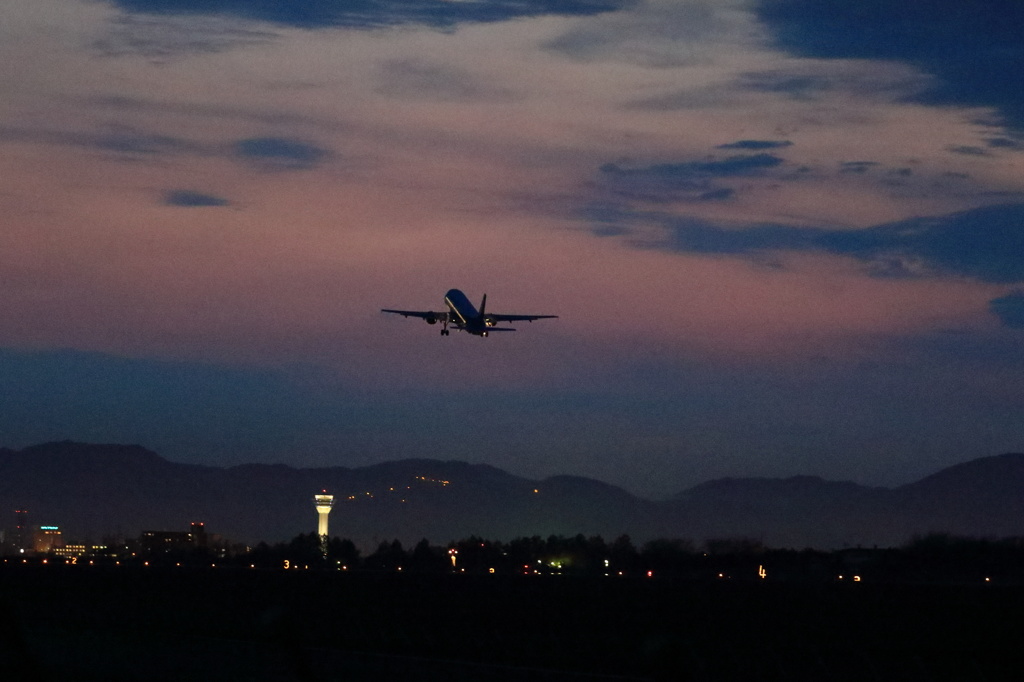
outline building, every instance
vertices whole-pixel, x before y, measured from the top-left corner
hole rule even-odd
[[[200,548],[207,548],[208,542],[204,522],[192,522],[189,531],[163,531],[151,530],[143,531],[140,539],[140,543],[142,551],[149,554],[156,554],[185,551]]]
[[[58,526],[40,526],[38,532],[34,534],[33,549],[36,553],[41,554],[53,552],[63,547],[64,545],[61,533]]]
[[[333,495],[327,494],[325,489],[321,494],[314,495],[314,502],[319,516],[318,521],[318,535],[325,539],[328,535],[328,517],[333,505]]]
[[[333,495],[327,493],[324,489],[321,494],[317,494],[313,497],[318,514],[318,533],[320,540],[320,548],[325,558],[328,551],[328,516],[333,505]]]
[[[205,524],[202,522],[192,522],[191,524],[190,531],[191,539],[193,546],[202,549],[207,548],[209,543],[205,529]]]
[[[16,526],[11,538],[11,544],[15,552],[22,552],[32,549],[33,534],[31,530],[28,526],[28,511],[24,509],[15,510],[16,520]]]

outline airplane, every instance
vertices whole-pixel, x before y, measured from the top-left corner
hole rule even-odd
[[[487,337],[492,332],[516,331],[512,327],[496,327],[499,322],[532,321],[538,319],[557,318],[557,315],[514,315],[489,313],[485,312],[487,297],[485,293],[478,311],[461,290],[452,288],[445,294],[444,301],[448,310],[444,312],[396,310],[392,309],[381,309],[381,312],[399,314],[405,317],[417,317],[423,319],[429,324],[442,323],[441,336],[450,336],[449,325],[473,335]]]

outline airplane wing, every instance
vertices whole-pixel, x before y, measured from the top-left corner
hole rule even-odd
[[[489,313],[486,315],[486,319],[496,322],[531,321],[539,319],[557,318],[557,315],[525,315],[497,314]]]
[[[442,320],[446,318],[448,312],[416,311],[412,311],[388,309],[381,309],[381,312],[399,314],[405,317],[416,317],[427,320]]]

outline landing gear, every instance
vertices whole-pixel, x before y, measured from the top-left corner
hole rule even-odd
[[[440,333],[441,333],[442,336],[447,336],[449,335],[449,331],[446,329],[442,329]]]

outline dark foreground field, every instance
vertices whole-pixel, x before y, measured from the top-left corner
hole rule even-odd
[[[1024,588],[993,585],[927,586],[872,585],[867,582],[813,585],[541,576],[392,575],[248,570],[6,565],[0,568],[0,679],[11,680],[568,680],[1019,680],[1024,669]]]

